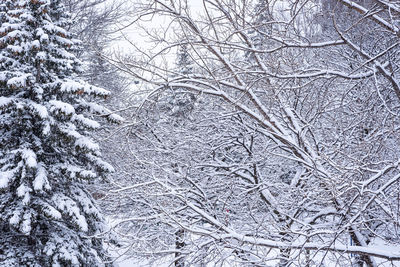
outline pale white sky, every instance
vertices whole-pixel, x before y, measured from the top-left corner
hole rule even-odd
[[[150,41],[149,36],[146,30],[150,32],[157,31],[163,31],[169,24],[169,20],[165,17],[155,16],[151,17],[149,16],[146,21],[142,21],[134,24],[128,28],[123,30],[122,33],[126,40],[122,40],[117,42],[113,48],[116,52],[121,52],[125,54],[135,53],[132,44],[137,46],[145,51],[149,51],[154,52],[162,48],[160,46],[156,47]],[[203,0],[188,0],[190,9],[191,9],[191,14],[195,15],[199,13],[203,8]],[[167,61],[174,61],[176,54],[176,50],[171,52],[167,57]],[[142,0],[130,0],[134,2]]]

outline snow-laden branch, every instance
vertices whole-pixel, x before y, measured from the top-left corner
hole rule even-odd
[[[392,23],[391,23],[379,16],[375,14],[374,13],[371,17],[369,14],[370,12],[371,11],[366,8],[360,5],[353,1],[349,0],[338,0],[347,6],[366,16],[371,18],[376,22],[387,29],[391,31],[395,34],[398,35],[400,31],[399,27],[398,27]]]

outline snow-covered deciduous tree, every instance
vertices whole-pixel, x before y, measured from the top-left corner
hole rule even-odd
[[[148,146],[135,145],[138,168],[131,179],[134,183],[115,190],[128,196],[133,213],[123,221],[133,229],[133,251],[143,255],[177,255],[175,243],[168,238],[175,228],[182,228],[189,237],[179,252],[190,265],[199,264],[203,262],[243,266],[321,266],[335,264],[339,266],[377,266],[399,262],[400,235],[398,222],[400,207],[399,131],[400,127],[399,74],[399,4],[386,1],[301,1],[261,1],[205,0],[199,9],[191,11],[186,0],[157,1],[137,1],[138,20],[147,16],[161,16],[170,22],[161,36],[154,32],[153,40],[164,45],[160,51],[141,53],[141,57],[114,63],[129,74],[154,86],[153,97],[156,93],[178,90],[192,91],[200,105],[192,111],[192,117],[174,129],[171,124],[145,135],[139,126],[131,130],[146,141]],[[196,71],[189,75],[175,75],[174,70],[165,68],[154,59],[172,47],[178,47],[182,44],[188,45]],[[142,241],[142,236],[153,236],[151,244]],[[157,113],[146,119],[156,119]]]
[[[85,185],[113,170],[109,164],[102,160],[98,145],[88,137],[88,132],[101,126],[94,120],[96,115],[115,121],[119,118],[91,100],[96,97],[104,98],[109,95],[108,91],[88,84],[80,79],[78,75],[81,71],[81,62],[73,55],[78,43],[65,29],[70,23],[60,0],[5,0],[0,5],[0,169],[0,266],[106,266],[108,260],[101,235],[106,228],[100,212],[87,190]]]

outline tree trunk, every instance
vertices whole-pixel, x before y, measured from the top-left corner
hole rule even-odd
[[[175,233],[175,237],[176,241],[175,242],[176,249],[177,251],[175,253],[175,266],[178,267],[184,267],[184,259],[180,251],[184,246],[185,245],[184,240],[184,231],[182,228]]]

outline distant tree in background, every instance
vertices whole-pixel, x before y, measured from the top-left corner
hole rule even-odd
[[[62,0],[68,12],[72,15],[71,19],[74,23],[69,26],[69,30],[81,41],[80,45],[82,49],[79,50],[81,60],[83,61],[85,70],[84,75],[85,80],[95,85],[104,87],[113,92],[113,98],[119,102],[123,102],[118,99],[118,95],[126,88],[126,83],[127,79],[122,76],[120,72],[106,61],[102,56],[112,50],[113,43],[117,41],[120,36],[118,32],[119,27],[123,27],[122,21],[127,18],[132,11],[130,7],[126,1],[110,0]]]

